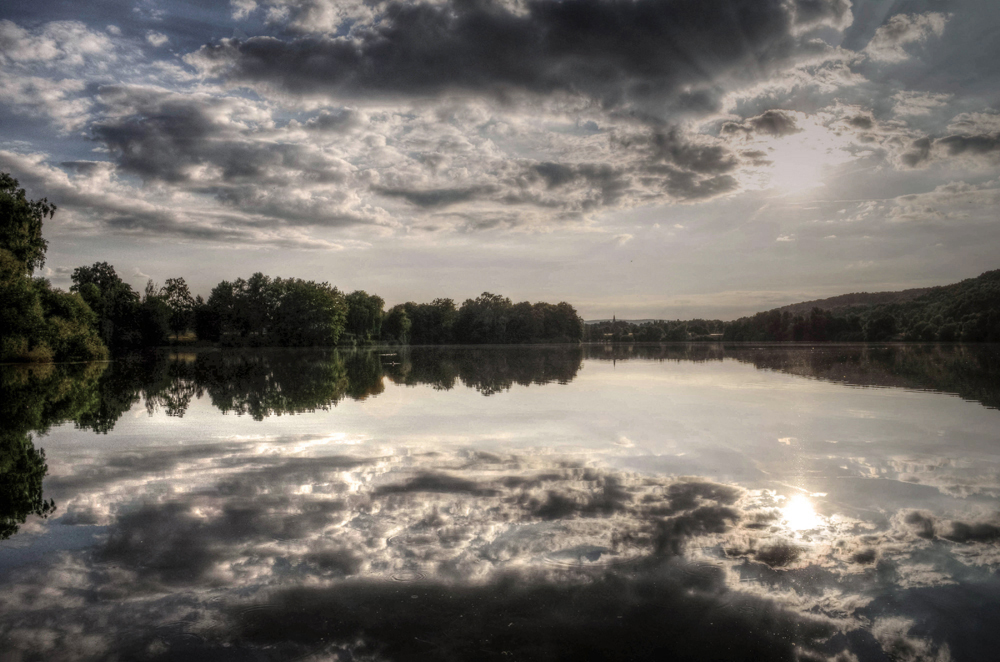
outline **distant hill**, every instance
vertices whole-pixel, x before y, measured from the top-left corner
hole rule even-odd
[[[845,294],[832,297],[791,304],[775,309],[780,312],[788,311],[792,314],[807,314],[814,308],[834,312],[850,308],[869,307],[882,304],[901,303],[913,300],[942,288],[942,286],[926,288],[916,288],[893,292],[880,292],[870,293],[866,292]]]
[[[818,342],[877,342],[894,340],[932,342],[1000,342],[1000,269],[950,285],[909,289],[897,292],[855,293],[799,303],[769,310],[728,322],[713,320],[594,320],[586,322],[585,340],[596,342],[640,342],[645,343],[699,341],[772,342],[795,341]]]
[[[830,340],[849,341],[860,340],[873,341],[896,340],[933,341],[1000,342],[1000,270],[994,270],[954,284],[928,288],[911,289],[898,292],[858,293],[800,303],[774,309],[727,323],[723,339],[738,341]]]

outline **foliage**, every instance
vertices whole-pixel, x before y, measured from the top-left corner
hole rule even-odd
[[[196,310],[196,328],[200,338],[220,341],[228,345],[253,346],[332,346],[339,341],[344,330],[348,312],[348,306],[342,293],[328,284],[296,279],[272,279],[257,272],[249,280],[223,281],[214,288],[207,302]]]
[[[42,236],[42,224],[44,217],[52,218],[57,207],[46,200],[27,200],[25,189],[19,188],[19,182],[7,173],[0,173],[0,247],[8,251],[22,267],[25,273],[30,274],[33,270],[43,266],[48,243]]]
[[[117,350],[140,347],[143,339],[142,322],[139,315],[140,299],[139,294],[118,275],[113,266],[105,262],[99,262],[89,266],[78,267],[73,271],[71,291],[79,293],[97,315],[98,319],[97,327],[102,340],[113,350]]]
[[[404,305],[400,304],[395,306],[386,313],[381,330],[381,338],[383,342],[402,344],[407,344],[409,341],[412,327],[412,323]]]
[[[42,266],[47,245],[41,234],[42,219],[53,216],[56,207],[45,200],[28,201],[24,189],[17,189],[17,181],[6,174],[0,172],[0,362],[33,362],[99,360],[106,358],[107,352],[95,331],[96,318],[85,302],[77,294],[68,294],[52,288],[47,280],[31,278],[32,269]]]
[[[175,335],[179,335],[193,326],[196,305],[196,301],[192,296],[189,288],[184,279],[185,278],[171,278],[166,280],[160,294],[170,310],[169,328]]]
[[[889,302],[862,306],[839,307],[833,310],[813,308],[808,317],[790,312],[786,309],[777,309],[727,323],[724,338],[728,341],[776,341],[795,340],[818,341],[863,341],[877,342],[890,340],[929,341],[1000,342],[1000,269],[951,285],[915,291],[918,296],[893,298],[884,296],[873,300]],[[829,300],[841,301],[842,297]]]
[[[555,305],[542,302],[531,304],[527,302],[513,304],[509,298],[486,292],[476,298],[466,300],[458,311],[454,324],[454,341],[464,344],[518,344],[534,342],[579,342],[583,337],[583,322],[571,305],[564,302]]]
[[[353,335],[356,340],[363,343],[370,342],[380,336],[383,314],[384,300],[376,295],[369,295],[366,291],[359,290],[351,293],[346,297],[348,308],[346,330]]]
[[[453,300],[446,298],[436,298],[432,302],[420,304],[409,301],[401,305],[411,323],[409,337],[409,343],[417,345],[434,345],[447,344],[455,342],[454,327],[457,317],[457,309]]]

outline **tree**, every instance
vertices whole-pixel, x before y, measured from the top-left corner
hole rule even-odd
[[[347,322],[347,330],[363,343],[379,337],[383,315],[384,300],[376,295],[370,295],[361,289],[347,295],[346,300],[348,305]]]
[[[455,326],[456,340],[461,343],[479,344],[484,343],[508,343],[507,328],[511,315],[512,303],[510,299],[499,295],[485,292],[475,299],[469,299],[464,302],[459,310]]]
[[[890,340],[896,334],[896,319],[889,314],[881,314],[868,320],[864,325],[864,339],[869,342]]]
[[[193,325],[196,303],[183,277],[167,279],[160,293],[171,310],[169,326],[174,335],[180,335]]]
[[[139,308],[139,322],[143,346],[150,347],[163,344],[166,340],[170,330],[170,324],[172,312],[159,288],[150,279],[147,283],[142,302]]]
[[[44,217],[53,218],[57,206],[50,203],[44,198],[40,200],[27,200],[25,189],[19,188],[19,182],[7,173],[0,173],[0,246],[11,253],[28,274],[44,265],[47,242],[42,235],[42,224]]]
[[[221,281],[212,291],[207,302],[197,307],[196,325],[199,338],[220,341],[226,344],[248,344],[258,346],[324,346],[336,344],[340,339],[344,329],[348,306],[342,293],[327,283],[319,283],[297,279],[272,279],[257,272],[249,280]]]
[[[386,315],[381,328],[381,336],[383,341],[394,342],[401,344],[407,344],[409,341],[412,324],[410,319],[406,311],[405,305],[399,304],[390,309]]]
[[[53,216],[56,207],[44,199],[37,201],[27,200],[24,189],[19,189],[17,181],[5,173],[0,173],[0,361],[24,361],[45,362],[55,360],[90,360],[106,358],[107,353],[96,333],[96,318],[86,303],[77,295],[54,290],[46,279],[31,279],[32,270],[43,265],[47,244],[41,235],[42,219]]]
[[[348,312],[348,306],[343,295],[335,288],[326,283],[318,283],[296,279],[283,280],[279,278],[273,282],[278,293],[278,303],[275,313],[273,330],[276,343],[285,346],[335,346],[340,339]]]
[[[85,266],[76,268],[71,276],[73,283],[70,291],[78,292],[98,316],[98,331],[103,341],[109,346],[115,349],[120,349],[139,346],[142,342],[142,334],[140,314],[140,297],[134,289],[119,277],[113,266],[106,262],[98,262],[89,267]]]

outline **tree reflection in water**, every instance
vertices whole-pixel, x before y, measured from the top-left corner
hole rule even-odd
[[[114,451],[48,479],[45,486],[67,503],[52,529],[94,528],[100,532],[86,555],[66,554],[20,573],[0,572],[0,646],[29,657],[153,659],[582,659],[721,659],[786,660],[985,659],[1000,646],[1000,634],[985,625],[1000,608],[998,524],[994,516],[949,517],[917,507],[888,508],[868,518],[849,509],[831,513],[819,497],[658,473],[637,473],[551,455],[432,447],[406,454],[301,454],[299,436],[261,440],[229,440]],[[37,458],[27,470],[2,469],[28,498],[3,501],[5,523],[13,527],[47,511],[40,491],[44,460],[30,438],[64,421],[104,434],[135,405],[174,417],[184,416],[199,397],[221,411],[258,420],[331,408],[343,401],[376,398],[393,384],[475,389],[490,398],[510,388],[573,381],[587,360],[739,361],[763,369],[845,384],[944,391],[996,407],[998,367],[995,349],[959,347],[830,347],[807,349],[695,346],[482,349],[422,348],[357,352],[208,352],[143,358],[107,365],[4,369],[4,451]],[[992,507],[988,490],[969,497]]]

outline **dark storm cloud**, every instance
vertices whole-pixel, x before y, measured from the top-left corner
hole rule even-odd
[[[488,186],[471,186],[462,188],[445,188],[421,190],[417,189],[410,189],[374,187],[373,191],[384,196],[401,198],[418,207],[425,208],[440,208],[477,199],[481,199],[497,191],[498,187]]]
[[[762,71],[795,51],[790,10],[784,0],[699,0],[612,2],[585,0],[578,2],[529,2],[522,14],[511,12],[501,4],[485,1],[432,4],[388,4],[377,23],[355,27],[346,38],[306,37],[288,41],[265,37],[208,44],[187,59],[205,72],[238,84],[262,84],[296,94],[350,96],[432,95],[455,89],[495,93],[518,89],[543,94],[562,92],[587,95],[609,106],[692,93],[683,86],[711,82],[718,76],[731,72]],[[844,3],[800,2],[799,16],[814,20]]]
[[[576,188],[586,191],[586,198],[580,205],[582,211],[603,207],[616,205],[626,194],[632,183],[632,178],[644,168],[641,164],[631,168],[609,164],[570,164],[550,162],[529,165],[513,182],[519,190],[510,191],[503,201],[511,203],[532,202],[541,206],[556,206],[556,199],[567,189]],[[544,184],[544,190],[554,196],[546,202],[545,196],[535,194],[530,190],[533,184],[540,181]]]
[[[754,559],[772,567],[784,567],[796,561],[802,554],[802,550],[797,546],[787,543],[775,543],[761,548],[754,553]]]
[[[116,229],[186,235],[195,239],[215,240],[242,239],[253,225],[265,229],[277,226],[344,226],[377,222],[372,215],[355,209],[351,166],[343,159],[309,143],[289,140],[289,134],[303,130],[319,133],[345,133],[362,122],[357,113],[349,110],[321,114],[303,124],[295,123],[276,130],[268,114],[244,99],[177,93],[135,86],[105,86],[99,90],[106,117],[91,124],[92,138],[107,147],[120,173],[135,175],[152,184],[165,184],[198,195],[210,195],[233,212],[229,224],[186,225],[170,215],[110,214],[105,222]]]
[[[975,521],[969,522],[958,520],[951,520],[943,523],[929,513],[918,511],[912,511],[904,516],[903,520],[918,537],[929,539],[939,538],[956,543],[993,543],[1000,542],[1000,524],[996,519],[983,521]]]
[[[904,164],[912,168],[930,159],[931,154],[932,140],[929,138],[920,138],[912,142],[908,151],[902,154],[901,159]]]
[[[955,134],[938,138],[930,137],[925,137],[914,140],[900,158],[904,165],[913,168],[925,163],[951,158],[967,158],[985,160],[995,159],[1000,153],[1000,133],[985,133],[981,134]]]
[[[865,115],[857,115],[848,119],[848,124],[853,127],[864,130],[871,130],[874,126],[874,120],[871,116]]]
[[[956,135],[940,138],[936,142],[947,150],[948,155],[955,156],[964,154],[977,155],[984,155],[1000,151],[1000,133],[973,135]]]
[[[257,185],[289,184],[295,178],[303,176],[320,183],[342,183],[345,178],[343,167],[305,145],[251,140],[251,122],[244,123],[230,116],[231,112],[241,110],[234,100],[150,92],[141,88],[103,87],[100,93],[113,117],[92,124],[93,137],[107,146],[123,171],[140,176],[148,181],[176,183],[199,182],[192,169],[199,166],[213,166],[220,171],[214,178],[225,184],[251,181]]]
[[[248,619],[237,607],[231,614],[238,638],[269,646],[297,643],[306,650],[330,639],[329,623],[336,623],[338,641],[358,642],[353,657],[375,656],[390,659],[476,659],[492,653],[500,659],[548,660],[561,659],[646,660],[799,660],[802,649],[823,651],[835,628],[822,618],[795,614],[766,599],[748,597],[730,608],[723,604],[727,591],[721,575],[691,572],[684,564],[662,564],[627,573],[607,571],[586,582],[555,582],[526,573],[511,573],[483,585],[408,584],[402,591],[397,584],[354,580],[326,589],[297,588],[278,591]]]
[[[634,495],[624,488],[616,476],[590,476],[589,489],[584,490],[563,488],[546,490],[544,498],[522,494],[518,501],[521,506],[526,508],[533,516],[547,520],[565,519],[573,516],[588,517],[606,517],[618,512],[626,511],[634,499]]]
[[[481,496],[492,496],[498,494],[496,490],[484,487],[475,482],[445,474],[433,473],[424,473],[409,480],[402,484],[381,486],[374,490],[373,496],[380,496],[390,494],[431,493],[463,493]]]
[[[750,133],[757,133],[777,137],[781,137],[797,133],[802,130],[797,126],[794,116],[780,110],[768,110],[760,115],[750,118],[740,123],[734,122],[727,122],[722,126],[721,131],[729,134],[741,132]]]
[[[651,154],[653,162],[664,162],[671,163],[685,170],[704,175],[716,175],[734,170],[737,164],[736,158],[722,146],[698,144],[686,139],[676,130],[669,131],[657,131],[652,134],[650,142]]]

